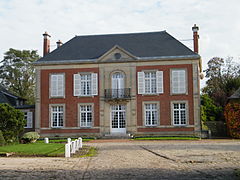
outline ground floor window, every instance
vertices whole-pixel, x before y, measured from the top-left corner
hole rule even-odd
[[[58,106],[51,106],[51,123],[52,127],[56,127],[55,128],[59,127],[63,127],[64,115],[64,107],[60,105]]]
[[[158,116],[157,103],[150,104],[149,102],[149,104],[145,104],[144,106],[145,116],[145,125],[148,126],[157,126],[158,122]]]
[[[32,128],[33,118],[32,112],[28,111],[24,111],[24,117],[26,121],[25,127],[23,128]]]
[[[80,126],[83,127],[91,127],[92,125],[93,114],[92,111],[93,107],[92,109],[92,105],[80,105]]]
[[[174,103],[172,104],[173,108],[172,107],[173,115],[173,124],[176,125],[186,125],[187,121],[187,106],[185,102],[180,102],[182,103]]]

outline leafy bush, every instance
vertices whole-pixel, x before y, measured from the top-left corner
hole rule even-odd
[[[25,144],[26,143],[31,143],[36,141],[40,136],[37,132],[28,132],[26,133],[22,136],[22,139]]]
[[[7,141],[5,142],[13,142],[18,141],[20,134],[24,129],[24,128],[26,121],[24,118],[24,113],[7,104],[0,104],[0,130],[2,131],[4,139]]]
[[[230,136],[234,138],[240,138],[240,104],[238,103],[228,103],[225,108],[225,110],[224,115],[226,120],[228,131]]]
[[[3,146],[5,144],[5,140],[3,136],[1,129],[0,132],[0,146]]]

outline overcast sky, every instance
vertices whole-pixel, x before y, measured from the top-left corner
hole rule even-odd
[[[142,0],[0,0],[0,58],[3,59],[3,53],[10,48],[15,48],[20,50],[27,49],[37,50],[42,57],[42,44],[43,39],[42,35],[46,30],[51,36],[51,50],[56,48],[56,41],[60,39],[63,43],[71,39],[76,35],[97,34],[122,33],[160,31],[165,30],[179,40],[185,40],[192,39],[192,32],[191,27],[195,24],[199,25],[200,45],[200,52],[203,62],[203,67],[205,70],[207,61],[214,56],[219,56],[224,58],[228,56],[233,56],[235,61],[240,63],[240,0]],[[193,48],[192,41],[180,41],[190,48]]]

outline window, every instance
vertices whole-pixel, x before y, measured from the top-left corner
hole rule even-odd
[[[32,117],[32,112],[28,111],[29,112],[24,112],[24,117],[26,121],[25,128],[32,128],[32,119],[33,115]]]
[[[51,74],[50,79],[50,96],[53,97],[64,97],[64,74]]]
[[[97,73],[89,73],[85,74],[83,73],[81,74],[74,74],[74,96],[86,96],[97,95],[98,93],[98,86],[97,77]]]
[[[186,78],[186,70],[184,69],[179,69],[177,70],[173,70],[171,71],[171,75],[172,93],[175,94],[184,94],[188,93],[185,91],[187,90],[186,85],[187,87],[186,81],[187,83]]]
[[[186,103],[172,103],[173,119],[173,125],[186,125],[187,123],[187,110]]]
[[[138,94],[156,94],[163,93],[163,71],[148,71],[144,72],[138,72]]]
[[[93,116],[92,110],[92,108],[93,110],[92,105],[80,105],[80,126],[83,127],[90,127],[92,126]]]
[[[158,117],[157,104],[155,103],[153,104],[147,104],[143,105],[146,107],[144,107],[145,115],[145,125],[148,126],[157,126],[158,122]]]
[[[55,105],[57,106],[51,106],[51,123],[52,127],[56,128],[61,127],[63,127],[64,115],[64,106],[59,106]]]

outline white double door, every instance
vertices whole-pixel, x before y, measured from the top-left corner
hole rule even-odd
[[[111,133],[114,134],[126,134],[126,106],[124,105],[119,104],[117,105],[111,105],[111,112],[110,116],[111,120]]]

